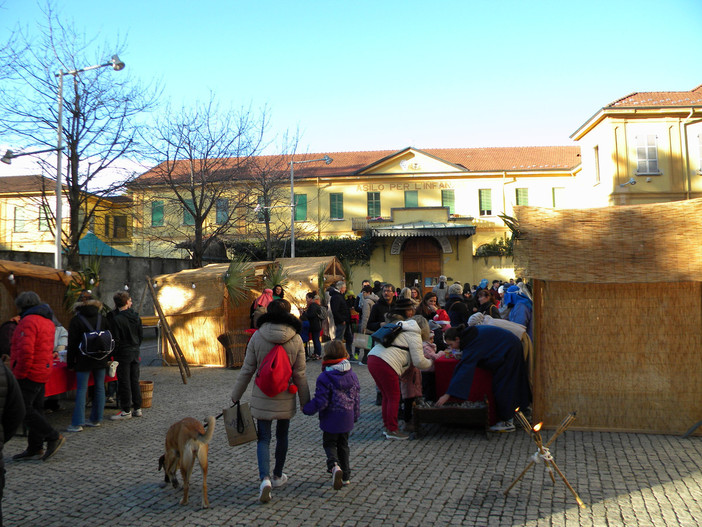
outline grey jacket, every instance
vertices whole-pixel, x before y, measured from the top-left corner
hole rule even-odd
[[[293,373],[293,382],[297,386],[300,405],[304,406],[310,399],[310,394],[306,376],[306,359],[304,345],[300,336],[296,330],[300,325],[300,321],[291,315],[287,318],[266,314],[260,318],[260,327],[252,337],[248,344],[243,365],[237,376],[231,397],[233,401],[240,401],[248,385],[255,376],[265,357],[275,344],[282,344],[291,362]],[[252,416],[257,419],[268,420],[292,418],[296,411],[295,395],[286,390],[274,397],[267,397],[254,382],[252,387],[250,404]]]

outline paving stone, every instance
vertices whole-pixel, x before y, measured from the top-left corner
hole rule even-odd
[[[154,381],[153,408],[145,409],[143,418],[117,422],[106,419],[116,410],[107,410],[104,426],[68,436],[66,445],[48,462],[12,462],[11,457],[25,448],[26,438],[16,437],[5,445],[6,485],[2,507],[6,525],[55,526],[272,525],[362,525],[515,525],[544,526],[695,525],[702,516],[702,445],[699,437],[684,439],[672,436],[570,431],[558,439],[552,452],[562,470],[588,507],[582,511],[558,477],[555,486],[542,466],[533,467],[506,497],[503,492],[527,464],[535,448],[524,432],[494,435],[488,440],[479,432],[452,427],[426,426],[422,438],[411,441],[388,441],[383,438],[380,408],[374,405],[375,387],[366,367],[354,367],[362,385],[362,416],[351,437],[352,485],[334,492],[326,468],[317,418],[297,414],[291,422],[290,445],[285,469],[290,483],[274,491],[271,503],[259,504],[255,443],[229,448],[222,422],[218,421],[210,447],[208,483],[211,509],[200,508],[202,475],[197,465],[191,479],[190,504],[179,506],[182,489],[159,488],[164,473],[157,471],[158,458],[162,453],[166,430],[174,422],[188,415],[202,420],[230,405],[229,396],[238,372],[219,368],[191,368],[192,376],[184,386],[177,368],[142,367],[142,379]],[[73,405],[65,399],[63,410],[46,416],[53,425],[62,430],[69,424]],[[312,363],[308,375],[312,391],[319,364]]]

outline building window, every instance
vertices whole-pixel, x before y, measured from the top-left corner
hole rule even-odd
[[[39,210],[39,231],[50,231],[49,223],[50,211],[48,205],[40,205]]]
[[[449,214],[451,215],[455,214],[455,192],[453,189],[441,190],[441,201],[442,207],[447,207],[449,210]]]
[[[264,196],[258,196],[257,201],[257,205],[255,209],[256,215],[256,221],[260,223],[265,222],[265,212],[266,208]]]
[[[113,216],[113,229],[112,238],[127,238],[127,217],[123,215]]]
[[[600,168],[599,147],[595,146],[593,150],[594,150],[594,154],[595,174],[595,185],[599,184],[601,180],[600,177]]]
[[[552,187],[552,204],[553,208],[559,208],[563,207],[565,200],[565,187]]]
[[[26,222],[25,211],[23,207],[14,207],[14,232],[26,232]]]
[[[636,136],[637,146],[637,174],[660,174],[659,170],[657,152],[657,137],[654,135]]]
[[[183,207],[183,225],[187,225],[190,226],[195,225],[195,220],[194,216],[190,211],[194,211],[194,204],[193,200],[185,200],[185,203]]]
[[[404,203],[405,208],[414,208],[418,207],[418,191],[414,190],[412,191],[404,191],[404,197],[405,205]]]
[[[307,221],[307,194],[295,194],[295,221]]]
[[[164,202],[159,200],[160,201],[153,201],[151,204],[151,226],[155,227],[164,226]]]
[[[229,219],[229,199],[217,199],[216,204],[216,223],[220,225],[226,224]]]
[[[488,216],[492,215],[491,189],[479,189],[479,200],[480,216]]]
[[[367,192],[367,216],[370,218],[376,218],[381,216],[381,211],[380,192]]]
[[[525,206],[529,204],[528,201],[528,189],[526,188],[517,188],[516,191],[516,205],[521,206]]]
[[[343,193],[330,193],[330,219],[335,220],[340,220],[344,218],[343,207]]]

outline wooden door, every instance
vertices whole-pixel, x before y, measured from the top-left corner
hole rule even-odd
[[[413,285],[414,279],[418,278],[420,286],[420,291],[424,294],[432,290],[433,285],[441,274],[441,249],[437,242],[432,238],[428,237],[409,238],[405,243],[402,250],[403,262],[403,276],[405,279],[405,286],[409,287]]]

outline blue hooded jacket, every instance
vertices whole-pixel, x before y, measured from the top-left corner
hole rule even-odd
[[[317,378],[315,397],[305,404],[303,408],[303,413],[310,416],[319,411],[320,429],[329,433],[346,433],[352,431],[355,422],[360,418],[360,384],[356,375],[352,370],[342,371],[335,369],[325,369]]]

